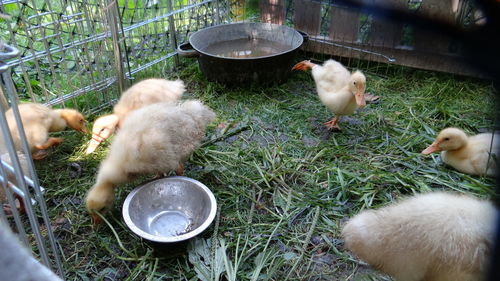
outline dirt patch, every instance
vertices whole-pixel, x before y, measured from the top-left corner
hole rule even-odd
[[[306,136],[303,136],[302,140],[303,144],[307,147],[314,147],[316,146],[321,142],[317,139]]]
[[[318,136],[320,140],[329,140],[334,132],[331,130],[327,129],[322,121],[315,117],[311,117],[307,119],[309,123],[313,130],[313,133],[317,136]]]

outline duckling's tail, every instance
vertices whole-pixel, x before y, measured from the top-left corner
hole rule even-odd
[[[179,105],[181,106],[180,107],[187,111],[186,112],[186,113],[192,116],[194,120],[201,124],[205,127],[211,122],[215,119],[216,115],[211,109],[198,100],[188,100]]]
[[[168,88],[168,93],[170,97],[172,100],[173,101],[180,99],[180,98],[186,90],[184,82],[181,80],[177,80],[173,81],[166,81],[165,84],[167,90]]]

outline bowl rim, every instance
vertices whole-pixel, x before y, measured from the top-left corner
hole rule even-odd
[[[300,48],[304,42],[304,36],[298,32],[297,29],[283,25],[275,24],[271,23],[253,22],[237,22],[235,23],[219,24],[203,28],[197,31],[190,35],[188,41],[195,50],[200,53],[207,56],[214,58],[227,60],[238,61],[247,61],[271,58],[276,57],[282,55],[287,55],[296,50]],[[284,51],[270,55],[254,57],[245,58],[225,57],[218,56],[200,49],[195,43],[194,40],[203,33],[209,32],[212,30],[222,29],[228,26],[270,26],[275,29],[284,29],[296,34],[300,38],[297,46],[291,46],[288,50]]]
[[[122,215],[126,225],[137,235],[145,239],[155,242],[170,243],[183,241],[195,237],[206,229],[212,223],[215,218],[217,207],[217,203],[214,195],[208,187],[202,183],[192,178],[181,176],[172,176],[150,181],[137,187],[128,194],[123,204],[122,211]],[[205,191],[208,196],[211,203],[211,207],[210,212],[206,220],[201,225],[189,232],[178,236],[164,237],[153,235],[144,231],[135,225],[130,217],[129,208],[131,202],[136,193],[137,193],[143,188],[145,188],[151,184],[160,181],[179,181],[179,180],[193,183]]]

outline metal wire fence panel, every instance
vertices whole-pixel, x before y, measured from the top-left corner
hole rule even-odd
[[[9,68],[4,61],[17,55],[17,50],[0,42],[0,93],[3,101],[0,107],[0,128],[1,132],[0,145],[0,206],[0,219],[17,231],[19,238],[27,248],[31,248],[36,256],[48,267],[63,275],[63,271],[55,238],[52,231],[43,194],[43,190],[40,186],[33,163],[17,105],[17,96]],[[19,147],[15,146],[11,132],[20,136],[21,142]],[[7,110],[15,118],[7,122]],[[2,252],[5,257],[9,252]],[[23,210],[26,214],[22,215]]]
[[[66,104],[71,101],[71,105],[89,109],[95,104],[102,104],[110,101],[111,97],[102,94],[95,95],[91,98],[77,98],[83,94],[90,92],[96,92],[113,84],[116,80],[112,41],[106,16],[110,8],[107,1],[70,1],[16,0],[0,4],[0,12],[11,17],[0,21],[0,37],[20,50],[21,55],[18,59],[8,62],[12,69],[14,82],[21,100],[30,100],[50,104]]]
[[[171,58],[176,54],[176,50],[178,43],[187,41],[189,34],[202,28],[222,22],[226,12],[226,3],[214,0],[174,0],[163,1],[149,0],[147,1],[131,1],[124,3],[119,8],[121,15],[126,48],[128,72],[129,77],[138,72],[167,59]]]
[[[58,104],[75,107],[87,112],[97,111],[113,102],[122,88],[126,86],[119,83],[118,91],[101,91],[121,80],[121,67],[125,72],[126,77],[132,79],[134,74],[175,56],[177,43],[187,41],[189,34],[204,27],[229,22],[230,2],[217,0],[120,0],[116,1],[106,0],[10,0],[0,2],[0,13],[6,15],[0,19],[0,38],[10,43],[21,51],[21,56],[17,59],[7,62],[12,69],[14,82],[21,100],[29,100],[54,105]],[[167,60],[171,64],[177,60]]]
[[[133,79],[135,74],[160,63],[166,63],[170,68],[177,64],[176,50],[178,43],[186,41],[191,33],[208,26],[230,22],[231,1],[208,0],[40,0],[0,0],[0,42],[6,41],[19,51],[19,56],[0,56],[0,130],[0,196],[1,202],[0,219],[8,223],[27,247],[33,249],[34,256],[60,275],[64,275],[42,192],[22,128],[17,106],[19,102],[31,101],[56,106],[76,108],[86,113],[95,112],[112,104],[127,85],[127,79]],[[15,113],[23,146],[22,150],[14,147],[5,115],[9,108]],[[26,201],[26,215],[22,215],[15,206]],[[0,54],[7,51],[0,46]]]

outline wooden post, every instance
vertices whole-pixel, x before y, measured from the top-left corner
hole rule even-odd
[[[336,41],[347,42],[355,42],[358,40],[359,18],[359,11],[344,7],[334,5],[331,9],[331,19],[329,33],[329,37]]]
[[[259,5],[261,20],[264,23],[271,23],[278,24],[282,25],[285,20],[285,0],[259,0]]]
[[[320,34],[321,14],[321,5],[319,2],[308,0],[295,0],[294,3],[295,12],[294,15],[294,25],[295,29],[306,32],[310,35],[316,35]]]

